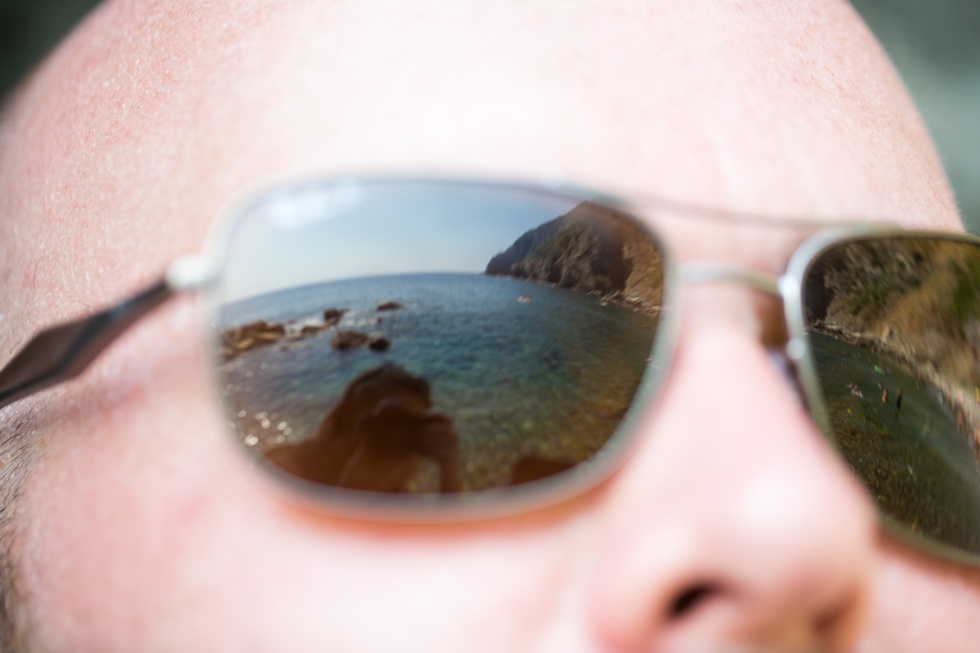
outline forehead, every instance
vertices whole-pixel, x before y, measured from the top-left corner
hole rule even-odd
[[[695,3],[605,3],[575,2],[451,3],[426,2],[214,3],[178,12],[168,2],[111,3],[100,8],[43,66],[16,102],[3,128],[0,158],[0,268],[8,313],[25,315],[29,296],[32,320],[47,321],[117,297],[153,276],[176,254],[197,250],[217,210],[243,186],[283,171],[436,170],[472,175],[559,177],[738,210],[813,216],[879,216],[917,225],[951,227],[956,221],[954,205],[929,139],[886,60],[846,4],[827,3],[801,10],[746,3],[703,10]]]

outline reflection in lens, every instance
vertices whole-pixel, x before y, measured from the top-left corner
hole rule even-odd
[[[351,382],[338,403],[328,414],[313,437],[299,442],[282,444],[269,450],[267,456],[270,461],[285,471],[318,483],[379,492],[409,492],[423,458],[429,458],[438,465],[440,492],[458,492],[460,488],[457,436],[447,415],[429,413],[431,406],[429,385],[424,379],[412,375],[392,364],[385,364],[361,374]]]
[[[641,383],[649,363],[663,295],[663,270],[657,244],[636,220],[610,208],[555,193],[492,185],[377,181],[345,186],[313,186],[271,196],[247,212],[231,238],[219,316],[221,343],[219,371],[234,430],[246,446],[283,471],[318,484],[384,493],[459,494],[532,482],[570,470],[595,455],[617,430]]]
[[[813,262],[804,281],[804,304],[808,332],[834,438],[843,456],[868,488],[882,511],[918,534],[966,552],[980,554],[980,314],[980,247],[972,243],[938,238],[890,237],[849,242],[828,249]]]

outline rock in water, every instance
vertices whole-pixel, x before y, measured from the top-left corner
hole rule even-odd
[[[369,335],[368,345],[370,349],[380,352],[388,350],[390,346],[390,342],[388,338],[382,334],[378,333]]]
[[[343,315],[347,313],[348,309],[327,308],[323,314],[323,322],[326,327],[334,326],[339,322]]]
[[[369,339],[368,335],[364,333],[355,331],[336,331],[331,338],[331,345],[334,349],[341,350],[345,350],[362,346],[368,343]]]

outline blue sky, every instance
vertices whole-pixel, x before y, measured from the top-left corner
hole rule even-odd
[[[227,258],[222,293],[225,302],[295,286],[356,277],[425,272],[482,272],[490,258],[510,246],[521,234],[570,210],[580,200],[545,191],[534,191],[518,187],[436,182],[388,182],[378,180],[308,185],[267,195],[247,211],[232,235]]]

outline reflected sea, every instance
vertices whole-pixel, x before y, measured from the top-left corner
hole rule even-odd
[[[852,469],[863,481],[882,510],[915,532],[925,534],[939,541],[980,554],[980,464],[972,437],[938,389],[924,377],[901,361],[827,335],[811,334],[815,360],[820,376],[838,448]]]
[[[597,451],[616,430],[645,373],[656,327],[655,318],[590,295],[528,281],[475,274],[426,274],[348,280],[292,289],[227,305],[219,318],[223,328],[261,319],[273,323],[318,318],[327,309],[347,310],[338,326],[306,337],[244,352],[223,366],[225,388],[246,443],[260,450],[310,437],[356,375],[391,362],[430,383],[434,411],[450,416],[458,435],[464,491],[505,484],[516,462],[527,456],[565,463],[582,461]],[[339,351],[329,341],[337,328],[382,334],[392,344],[380,353],[365,347]],[[382,311],[377,307],[384,302],[398,302],[402,308]]]

